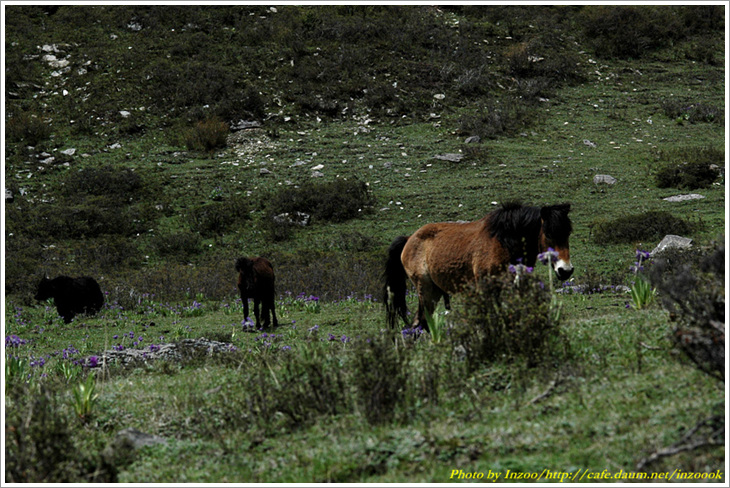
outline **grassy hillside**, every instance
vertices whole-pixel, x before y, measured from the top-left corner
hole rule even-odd
[[[636,310],[622,287],[634,283],[635,250],[652,250],[665,234],[680,233],[694,240],[694,251],[677,259],[697,261],[725,238],[724,10],[719,7],[451,7],[393,6],[267,7],[5,6],[5,186],[14,197],[5,203],[6,441],[13,457],[5,476],[34,481],[99,480],[179,482],[450,481],[450,472],[636,472],[643,458],[678,441],[700,421],[724,409],[722,387],[683,358],[672,338],[679,324],[660,306],[663,291],[647,310]],[[559,324],[565,347],[534,369],[518,356],[467,366],[457,353],[455,338],[387,341],[379,287],[385,251],[392,240],[431,221],[479,219],[498,203],[514,199],[535,205],[572,202],[574,279],[564,285],[584,292],[563,295]],[[241,255],[270,257],[277,274],[279,330],[248,331],[236,298],[234,260]],[[102,313],[63,326],[52,305],[31,300],[42,274],[94,275],[108,296]],[[236,352],[146,363],[143,367],[89,368],[88,359],[114,347],[136,349],[203,337],[234,345]],[[642,465],[645,473],[723,471],[724,448],[707,446]],[[112,441],[127,426],[167,439],[130,455]],[[100,397],[82,417],[71,392],[90,376]],[[296,210],[312,216],[304,228],[273,219]],[[663,198],[697,192],[705,198],[674,203]],[[594,183],[595,175],[612,175],[616,184]],[[374,378],[385,378],[383,395],[375,395]],[[48,443],[37,432],[57,433]],[[458,162],[435,157],[458,153]],[[456,300],[456,322],[465,304]],[[47,461],[27,470],[41,454]]]

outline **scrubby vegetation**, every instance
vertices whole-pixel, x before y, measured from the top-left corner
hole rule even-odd
[[[725,225],[724,162],[724,12],[722,6],[441,6],[407,5],[262,6],[6,5],[5,168],[6,482],[448,482],[451,469],[522,473],[557,470],[715,473],[724,460],[720,358],[724,356],[723,247],[710,245]],[[380,297],[387,244],[429,222],[479,219],[497,203],[516,199],[535,205],[571,201],[573,281],[553,284],[543,266],[526,275],[488,278],[477,288],[452,298],[453,312],[437,315],[440,334],[415,329],[387,330]],[[237,298],[234,265],[237,256],[269,257],[276,273],[278,329],[253,331]],[[52,304],[33,301],[38,281],[44,275],[95,276],[107,301],[100,313],[63,324]],[[667,233],[692,237],[693,251],[631,265],[637,247],[648,250]],[[204,339],[217,340],[224,353],[201,348],[175,358],[150,359],[161,348]],[[162,439],[139,450],[118,434],[129,427]],[[634,308],[628,292],[647,276],[653,300]],[[701,189],[703,199],[673,204],[664,200],[673,189]],[[109,352],[137,354],[136,362],[105,362]],[[592,184],[595,174],[614,175],[614,185]]]
[[[608,221],[604,220],[593,221],[592,235],[595,242],[605,244],[643,242],[659,240],[667,234],[689,234],[700,224],[688,221],[665,211],[650,211],[645,213],[622,216]]]

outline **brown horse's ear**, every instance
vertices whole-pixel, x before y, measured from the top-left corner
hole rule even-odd
[[[570,212],[571,206],[570,202],[551,206],[545,206],[541,207],[540,215],[543,220],[548,220],[553,212],[562,214],[566,214]]]

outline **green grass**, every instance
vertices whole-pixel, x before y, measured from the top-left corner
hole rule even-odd
[[[20,98],[9,98],[8,112],[24,111],[52,118],[52,137],[41,138],[38,152],[78,148],[68,165],[41,165],[22,141],[6,141],[5,183],[17,196],[6,208],[5,334],[28,342],[6,348],[6,426],[34,412],[27,402],[49,396],[54,420],[68,427],[68,438],[82,461],[58,465],[83,467],[111,459],[119,482],[449,482],[454,468],[470,472],[633,472],[642,458],[677,441],[700,420],[725,407],[721,388],[680,356],[668,337],[673,326],[659,299],[640,311],[629,307],[631,295],[619,292],[562,295],[561,326],[570,348],[564,362],[529,368],[519,361],[484,364],[468,375],[448,339],[397,343],[395,358],[404,361],[402,394],[387,422],[371,425],[358,395],[364,372],[357,367],[358,347],[382,336],[386,317],[379,297],[385,252],[391,241],[430,222],[479,219],[498,203],[517,198],[529,204],[572,203],[574,284],[630,285],[636,249],[651,250],[658,242],[600,243],[592,235],[594,224],[650,211],[667,211],[696,225],[690,236],[700,249],[724,234],[725,180],[697,191],[706,198],[677,204],[661,199],[689,191],[656,187],[655,177],[669,155],[725,146],[724,124],[671,119],[661,107],[667,101],[725,106],[723,68],[688,57],[697,38],[681,39],[638,60],[603,59],[593,54],[578,30],[565,47],[579,60],[582,80],[551,85],[545,101],[528,100],[532,122],[514,133],[466,146],[461,122],[497,99],[514,96],[513,76],[504,65],[507,50],[536,36],[532,23],[548,35],[567,32],[572,13],[558,8],[545,10],[567,22],[552,27],[545,18],[514,10],[420,10],[425,19],[449,19],[429,37],[414,28],[398,52],[376,45],[365,54],[374,83],[358,75],[339,86],[308,71],[319,59],[323,70],[354,49],[344,36],[367,18],[349,10],[283,9],[279,14],[256,8],[257,25],[248,22],[247,9],[229,25],[197,12],[200,29],[180,30],[189,20],[181,10],[139,12],[145,25],[158,25],[138,35],[126,27],[135,10],[93,9],[91,28],[68,31],[78,7],[47,17],[32,9],[14,17],[6,32],[12,81],[48,84],[43,94],[14,84]],[[217,69],[260,91],[270,117],[261,129],[237,134],[238,142],[209,154],[187,150],[181,135],[195,125],[200,106],[155,105],[140,79],[162,54],[179,44],[173,62],[192,55],[223,60]],[[149,225],[136,234],[95,238],[39,237],[27,213],[59,208],[61,196],[82,207],[84,195],[66,192],[69,176],[82,168],[134,169],[155,192],[132,204],[155,209]],[[271,195],[311,181],[311,168],[322,164],[323,181],[356,178],[367,183],[375,203],[354,219],[337,223],[314,221],[281,242],[270,240],[265,220]],[[199,337],[233,343],[239,350],[228,355],[97,370],[94,400],[81,421],[74,410],[73,392],[89,378],[87,369],[72,364],[116,346],[135,348]],[[263,255],[272,259],[277,275],[279,327],[274,338],[242,330],[242,308],[236,300],[234,261],[240,255]],[[42,273],[96,276],[108,297],[106,309],[64,325],[51,305],[31,300]],[[157,238],[192,231],[188,214],[216,197],[244,199],[248,212],[221,235],[201,236],[199,247],[173,259],[157,251]],[[71,77],[64,86],[44,65],[28,68],[22,56],[38,54],[37,45],[75,41],[71,59],[93,60],[88,77]],[[699,449],[660,459],[648,471],[710,472],[723,467],[723,447]],[[166,438],[167,444],[143,448],[129,459],[107,451],[117,432],[129,427]],[[483,91],[459,92],[458,77],[479,61],[487,67]],[[316,398],[318,370],[326,380],[344,381],[336,401]],[[349,110],[334,116],[303,108],[318,95]],[[396,81],[402,97],[368,107],[369,100]],[[131,110],[145,129],[135,132],[115,114],[141,106],[146,111]],[[90,96],[84,104],[52,93],[63,89]],[[610,174],[619,180],[614,186],[593,184],[595,174]],[[714,33],[703,46],[725,59]],[[464,153],[460,163],[437,160],[435,154]],[[256,394],[281,410],[262,412]],[[371,11],[369,30],[388,15]],[[431,71],[420,62],[428,48],[433,52]],[[298,421],[285,412],[287,405],[300,406]],[[104,25],[112,25],[119,38],[112,42]],[[318,296],[318,310],[302,298]],[[467,55],[451,59],[456,45]],[[539,266],[535,273],[547,281],[547,270]]]

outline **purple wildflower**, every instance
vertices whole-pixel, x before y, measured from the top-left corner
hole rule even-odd
[[[553,248],[549,247],[548,250],[542,253],[538,254],[537,259],[542,263],[546,265],[550,263],[554,262],[558,260],[558,254]]]

